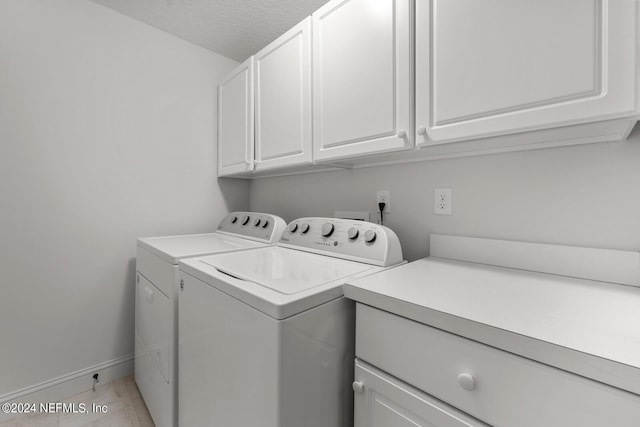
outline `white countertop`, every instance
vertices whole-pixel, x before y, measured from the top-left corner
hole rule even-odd
[[[561,276],[432,257],[417,261],[348,283],[344,288],[345,295],[353,300],[526,357],[640,394],[640,288]]]

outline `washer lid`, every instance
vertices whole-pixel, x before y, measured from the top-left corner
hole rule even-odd
[[[284,295],[293,295],[332,282],[351,277],[376,268],[370,265],[279,247],[272,246],[254,250],[242,252],[217,255],[201,261],[228,275],[263,286]]]
[[[157,237],[138,239],[138,245],[148,250],[172,264],[178,264],[178,260],[182,258],[227,252],[231,252],[262,247],[267,244],[255,241],[227,235],[219,233],[208,233],[206,234],[201,234]]]

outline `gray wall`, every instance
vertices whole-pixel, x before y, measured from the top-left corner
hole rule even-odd
[[[429,255],[428,233],[438,233],[640,251],[640,126],[636,126],[628,141],[621,143],[608,143],[424,162],[255,180],[251,186],[251,209],[279,214],[287,221],[304,216],[333,216],[334,210],[364,210],[372,212],[373,221],[376,208],[376,191],[383,188],[391,191],[391,212],[385,218],[385,223],[399,235],[406,259],[413,260]],[[433,188],[451,187],[453,191],[453,216],[433,215]]]
[[[238,180],[216,180],[216,81],[237,63],[86,0],[2,0],[0,4],[0,266],[1,273],[0,323],[3,327],[0,357],[0,395],[133,353],[135,239],[141,236],[210,231],[228,210],[248,208],[249,183]]]

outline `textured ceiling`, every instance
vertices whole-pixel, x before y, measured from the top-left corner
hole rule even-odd
[[[238,61],[242,61],[258,51],[263,47],[324,4],[328,0],[151,0],[91,0],[191,42]]]

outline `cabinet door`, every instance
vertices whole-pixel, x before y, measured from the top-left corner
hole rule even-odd
[[[252,56],[220,82],[218,90],[218,176],[232,175],[253,170],[254,143],[253,58]]]
[[[412,129],[412,90],[411,49],[412,45],[411,4],[410,0],[332,0],[313,14],[313,134],[314,160],[336,159],[378,153],[412,147],[414,139]]]
[[[310,16],[255,55],[256,150],[256,171],[286,166],[310,163],[312,151],[311,141],[311,19]]]
[[[528,0],[426,0],[417,2],[416,23],[416,140],[418,146],[428,145],[638,115],[636,77],[636,2],[632,0],[558,0],[550,1]]]
[[[355,427],[487,427],[485,423],[480,422],[374,368],[361,361],[356,360],[354,390],[356,390],[354,399]]]

